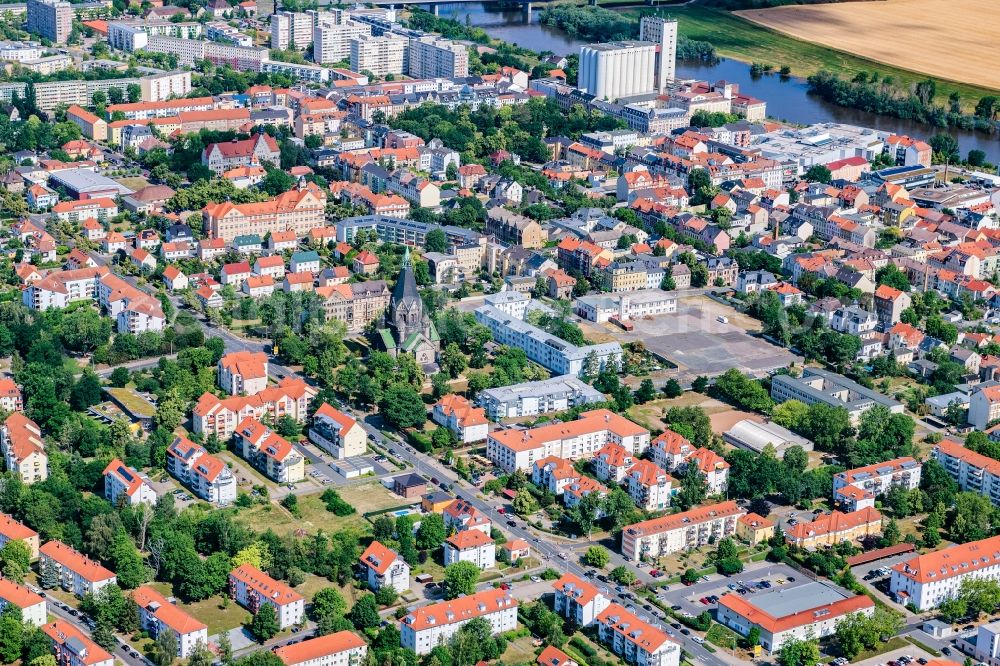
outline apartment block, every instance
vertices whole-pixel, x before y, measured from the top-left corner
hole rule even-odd
[[[887,493],[891,487],[900,487],[906,490],[911,490],[919,487],[920,483],[922,465],[911,457],[902,457],[881,463],[844,471],[833,475],[833,499],[850,511],[855,511],[866,506],[874,506],[875,497]],[[852,491],[843,492],[850,488],[860,491],[860,495]]]
[[[313,416],[313,423],[308,434],[310,440],[339,459],[344,459],[363,455],[367,449],[367,436],[363,427],[354,419],[324,402],[317,410]]]
[[[191,71],[173,71],[141,77],[139,82],[143,101],[150,102],[158,102],[167,100],[171,98],[183,98],[192,90]]]
[[[988,457],[965,448],[961,443],[951,440],[943,440],[932,448],[932,454],[958,484],[963,491],[975,492],[987,496],[994,505],[1000,505],[1000,461]]]
[[[681,647],[678,642],[656,627],[643,621],[617,603],[612,603],[597,617],[598,639],[627,663],[639,666],[679,666]]]
[[[639,508],[649,511],[660,511],[669,507],[674,490],[675,480],[669,475],[653,463],[647,460],[639,460],[628,471],[625,478],[625,487],[630,496]]]
[[[254,233],[262,237],[271,232],[292,230],[300,237],[305,236],[312,228],[325,226],[326,194],[315,185],[311,183],[286,192],[271,200],[257,203],[235,204],[228,202],[209,204],[202,210],[205,231],[213,237],[230,242],[238,236]]]
[[[23,483],[30,484],[45,480],[48,475],[47,458],[40,429],[37,424],[20,412],[14,412],[7,417],[0,429],[0,448],[4,457],[6,469],[19,475]]]
[[[108,137],[108,123],[103,119],[77,105],[73,105],[67,108],[66,114],[66,118],[80,127],[82,135],[90,139],[97,141],[107,141]]]
[[[434,647],[447,642],[460,628],[473,619],[482,618],[489,622],[493,636],[516,628],[518,601],[502,589],[491,589],[453,600],[436,603],[414,609],[400,621],[401,646],[412,650],[418,655],[429,654]]]
[[[335,633],[304,640],[299,643],[286,645],[275,650],[275,655],[287,666],[353,666],[364,662],[367,651],[367,643],[353,632],[341,631]]]
[[[120,459],[116,459],[107,465],[103,473],[105,490],[105,498],[113,505],[117,506],[120,501],[130,506],[141,504],[156,505],[157,496],[148,476],[126,465]]]
[[[458,78],[468,76],[468,52],[467,47],[447,39],[431,35],[427,35],[410,40],[409,50],[408,75],[416,79],[427,78]]]
[[[560,579],[553,584],[555,593],[554,598],[554,611],[560,615],[581,627],[587,627],[594,623],[599,615],[610,605],[611,601],[594,585],[581,579],[572,573],[565,573]]]
[[[350,21],[340,24],[321,22],[313,28],[313,61],[319,64],[331,64],[350,59],[352,52],[352,40],[371,35],[371,25]]]
[[[405,73],[405,66],[409,45],[409,40],[400,36],[388,34],[381,36],[363,35],[350,39],[350,66],[352,71],[359,72],[367,71],[379,77],[384,77],[388,74],[396,75]]]
[[[177,656],[182,659],[187,658],[199,645],[208,648],[207,625],[189,615],[150,586],[140,586],[133,591],[132,598],[138,608],[140,627],[155,640],[163,631],[173,632],[177,645]]]
[[[61,588],[79,597],[89,594],[97,594],[104,586],[117,583],[116,575],[98,563],[58,540],[51,540],[42,545],[40,549],[40,569],[54,567],[58,574]]]
[[[562,375],[543,380],[484,390],[478,394],[477,400],[490,420],[499,421],[505,418],[517,418],[567,410],[574,407],[604,401],[604,395],[575,376],[569,375]]]
[[[236,500],[236,479],[225,463],[220,459],[208,453],[206,449],[182,436],[177,436],[167,450],[167,471],[184,485],[188,487],[201,499],[222,506],[228,505]]]
[[[581,413],[577,419],[566,423],[551,424],[524,430],[499,430],[490,434],[487,441],[487,457],[509,473],[530,469],[535,462],[550,456],[571,460],[592,457],[609,442],[620,444],[632,454],[638,456],[649,446],[649,431],[621,416],[606,409],[600,409]]]
[[[218,385],[231,395],[250,394],[258,393],[267,387],[268,373],[268,356],[262,352],[236,351],[227,354],[221,357],[217,366],[217,375]]]
[[[432,420],[455,433],[459,441],[466,444],[487,439],[489,428],[484,409],[472,406],[470,402],[462,396],[455,394],[450,394],[445,396],[434,405],[431,414]]]
[[[444,562],[445,566],[459,562],[470,562],[474,564],[481,570],[496,567],[496,547],[494,541],[482,531],[476,530],[465,530],[454,534],[446,539],[443,545]]]
[[[39,558],[39,535],[33,530],[6,514],[0,513],[0,549],[10,541],[15,540],[23,541],[28,547],[30,551],[32,560]]]
[[[57,619],[50,623],[42,625],[41,629],[51,640],[58,666],[114,666],[115,660],[110,654],[94,642],[72,624],[65,620]]]
[[[406,592],[409,588],[410,567],[401,556],[377,541],[373,541],[359,558],[362,568],[367,573],[366,578],[369,588],[375,592],[386,585],[399,593]]]
[[[0,612],[8,605],[12,604],[21,610],[22,621],[36,627],[40,627],[46,623],[47,617],[46,603],[45,599],[27,588],[8,579],[0,579]]]
[[[890,592],[900,604],[912,604],[920,611],[936,608],[944,601],[957,595],[963,581],[969,579],[1000,580],[1000,535],[986,539],[957,545],[941,550],[917,556],[891,567]]]
[[[622,553],[626,560],[637,561],[645,557],[653,559],[678,551],[717,542],[724,537],[735,534],[738,519],[747,513],[733,501],[727,501],[641,522],[625,527],[622,536]]]
[[[307,48],[312,41],[312,34],[315,21],[314,12],[297,12],[279,11],[271,16],[271,35],[270,48],[284,50],[292,49],[303,50]]]
[[[57,45],[66,44],[68,38],[72,29],[73,9],[70,3],[60,0],[27,0],[27,20],[25,28],[28,32],[44,37]]]
[[[275,423],[286,414],[301,424],[308,416],[309,402],[317,391],[300,379],[287,377],[279,382],[277,386],[272,386],[250,396],[233,396],[229,398],[221,399],[211,393],[204,393],[193,408],[192,418],[195,432],[207,436],[213,434],[223,440],[229,439],[241,421],[249,416],[260,420],[269,419]]]
[[[250,564],[243,564],[229,573],[229,594],[239,604],[254,614],[265,604],[269,604],[274,608],[280,630],[285,629],[305,621],[304,597],[286,584],[276,580]]]
[[[247,417],[237,427],[233,437],[237,452],[256,469],[275,482],[282,484],[297,483],[305,478],[305,459],[288,441],[253,417]]]
[[[818,515],[810,522],[800,522],[793,526],[789,526],[785,531],[785,537],[787,542],[800,548],[811,550],[824,547],[831,547],[845,541],[854,542],[865,537],[881,535],[882,529],[882,514],[873,507],[867,507],[857,511],[845,513],[835,510],[828,514]]]
[[[794,399],[809,405],[821,402],[833,407],[843,407],[848,411],[853,425],[857,425],[864,412],[878,405],[884,406],[894,413],[903,413],[904,408],[903,404],[865,387],[841,375],[817,368],[805,368],[801,377],[797,378],[787,375],[776,375],[772,382],[771,397],[778,403]]]

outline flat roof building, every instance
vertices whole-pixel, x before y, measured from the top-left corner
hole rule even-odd
[[[863,413],[876,406],[884,406],[894,413],[903,413],[904,408],[903,404],[838,374],[815,368],[807,367],[799,378],[786,375],[775,375],[772,380],[771,397],[778,403],[794,399],[809,405],[821,402],[834,407],[843,407],[848,411],[853,425],[857,426]]]
[[[506,418],[517,418],[555,412],[560,412],[581,405],[603,402],[607,399],[603,394],[573,375],[560,375],[549,379],[484,390],[478,394],[478,401],[490,419],[496,421]]]

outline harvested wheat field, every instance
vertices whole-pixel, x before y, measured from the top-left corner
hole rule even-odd
[[[1000,42],[1000,23],[995,16],[996,0],[885,0],[874,2],[848,2],[832,4],[785,6],[767,9],[733,12],[745,19],[788,35],[898,67],[942,78],[1000,90],[1000,67],[996,66]]]

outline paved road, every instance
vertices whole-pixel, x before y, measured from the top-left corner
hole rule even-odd
[[[46,601],[47,612],[71,624],[87,637],[91,637],[91,630],[78,616],[74,616],[62,607],[62,603],[53,596],[47,594]],[[122,640],[116,636],[117,646],[112,652],[116,659],[130,666],[153,666],[144,656],[134,657],[122,647]],[[34,591],[43,592],[32,586],[28,587]]]

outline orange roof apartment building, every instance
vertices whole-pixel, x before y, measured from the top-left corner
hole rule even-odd
[[[733,501],[727,501],[637,523],[624,528],[622,535],[622,553],[626,560],[637,561],[644,557],[655,558],[680,550],[717,542],[722,538],[735,534],[738,520],[747,513]]]
[[[300,423],[307,419],[309,402],[317,391],[298,378],[286,377],[277,384],[249,396],[234,396],[222,399],[211,393],[207,392],[200,397],[193,410],[192,417],[194,431],[207,436],[213,434],[226,441],[235,431],[240,422],[247,417],[253,417],[261,421],[267,415],[276,423],[282,416],[288,415]]]
[[[162,631],[170,631],[174,633],[177,644],[177,656],[186,659],[198,645],[208,646],[207,626],[182,610],[150,586],[142,586],[133,590],[132,597],[139,609],[139,620],[141,628],[150,634],[155,639]]]
[[[0,549],[10,541],[15,540],[23,541],[29,548],[32,560],[39,558],[39,537],[38,533],[6,514],[0,512]]]
[[[349,631],[341,631],[335,633],[305,640],[300,643],[287,645],[275,650],[275,654],[287,666],[346,666],[363,663],[367,650],[367,643],[357,635]]]
[[[99,592],[104,586],[118,583],[115,573],[107,569],[100,564],[58,540],[51,540],[40,547],[40,570],[53,566],[58,573],[61,587],[79,597]]]
[[[882,514],[873,507],[866,507],[849,513],[844,513],[835,510],[828,514],[820,515],[810,522],[801,522],[788,528],[785,533],[786,542],[799,547],[812,550],[822,547],[834,546],[844,541],[856,541],[865,537],[881,534],[882,528]]]
[[[112,655],[91,640],[78,629],[67,621],[57,619],[51,623],[43,625],[41,629],[51,640],[54,648],[56,661],[59,666],[114,666],[115,661]]]
[[[48,475],[48,461],[40,429],[36,423],[20,412],[12,412],[0,428],[0,444],[7,470],[16,471],[23,483],[29,484],[45,480]]]
[[[232,571],[229,575],[229,591],[233,599],[254,614],[266,603],[273,606],[280,630],[303,622],[305,618],[304,611],[304,597],[284,583],[276,580],[250,564],[243,564]]]
[[[419,655],[428,654],[434,647],[447,642],[460,628],[473,619],[482,618],[489,622],[493,636],[516,628],[518,601],[502,589],[491,589],[471,595],[414,609],[400,621],[401,646],[412,650]]]
[[[920,611],[936,608],[945,600],[955,597],[963,581],[967,579],[977,579],[1000,580],[1000,535],[981,540],[958,545],[938,551],[916,556],[891,567],[890,592],[900,604],[912,604]]]

